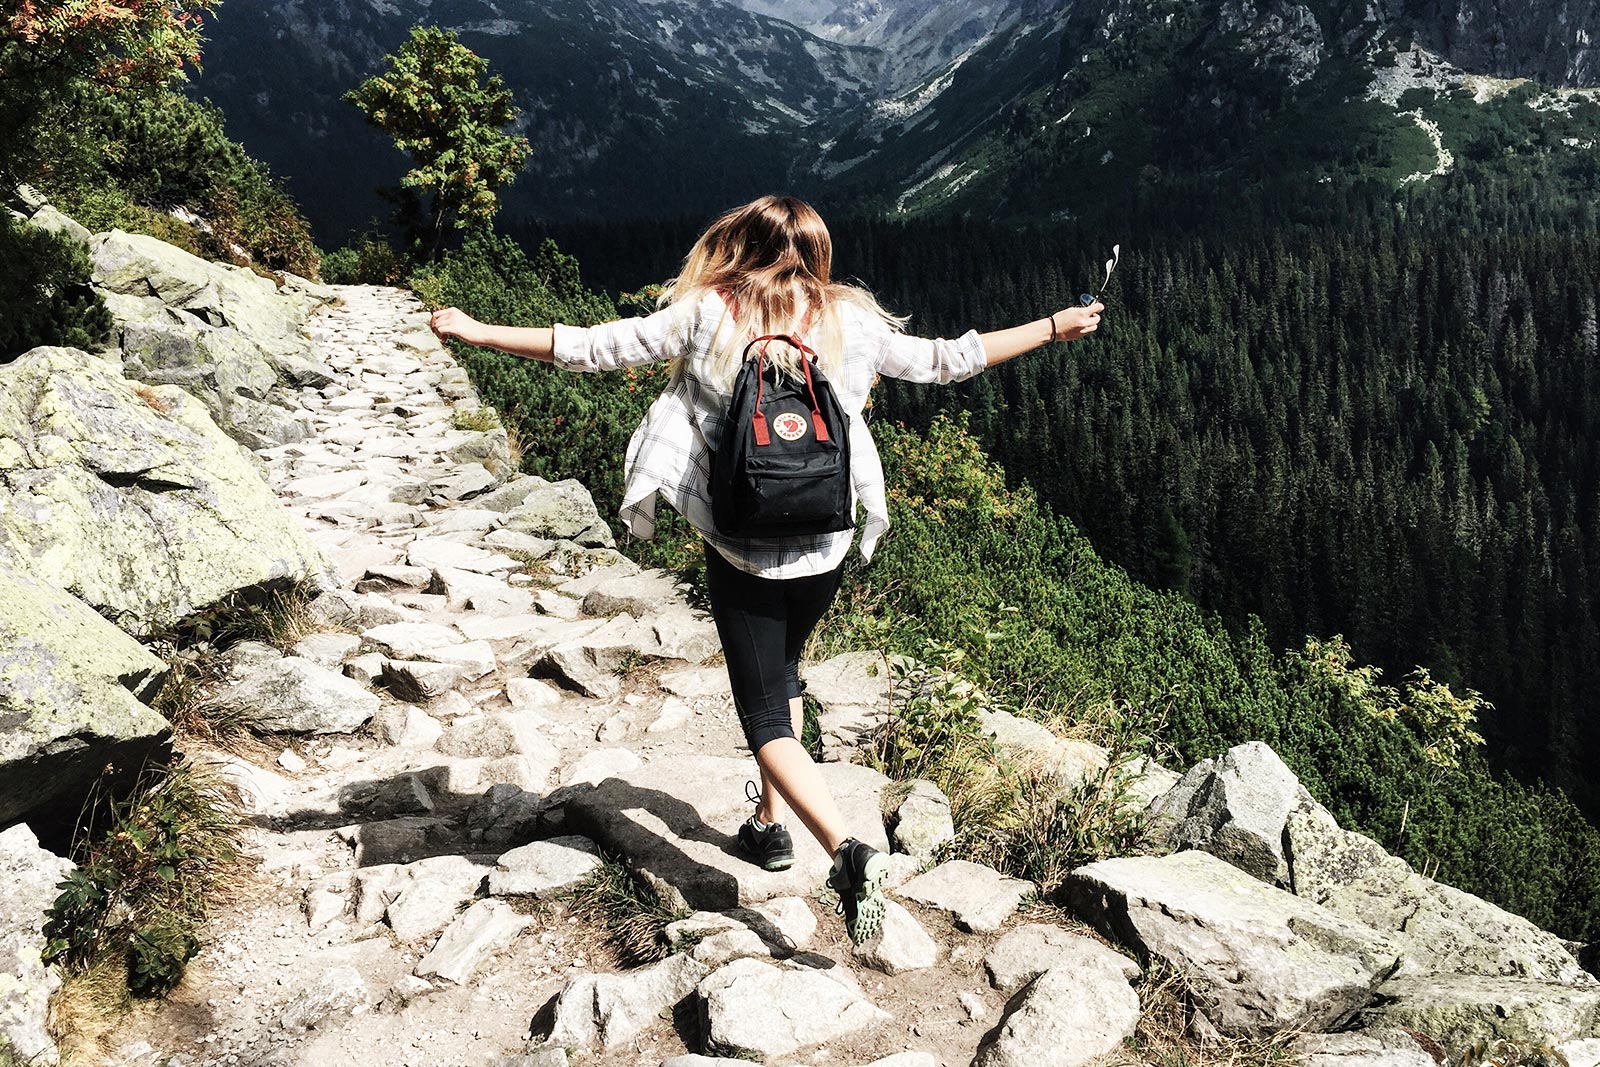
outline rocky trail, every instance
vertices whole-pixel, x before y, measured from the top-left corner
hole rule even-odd
[[[905,971],[893,978],[857,959],[823,890],[827,855],[802,832],[793,870],[767,874],[740,857],[732,835],[751,809],[743,785],[754,771],[731,704],[713,626],[662,573],[642,572],[610,548],[611,538],[582,487],[502,477],[508,465],[503,432],[455,429],[452,413],[477,407],[464,375],[426,328],[426,312],[403,290],[348,286],[309,326],[333,381],[300,394],[315,430],[306,440],[260,450],[271,484],[338,568],[340,589],[314,603],[336,630],[306,636],[286,658],[264,644],[234,647],[227,659],[236,681],[210,699],[240,709],[290,743],[271,767],[213,753],[253,805],[250,851],[258,863],[248,885],[215,916],[207,942],[172,997],[121,1029],[119,1064],[483,1065],[525,1051],[553,1033],[556,1052],[596,1064],[653,1063],[701,1049],[700,1019],[670,1009],[719,963],[761,960],[729,987],[716,1020],[750,1051],[807,1043],[829,1063],[864,1063],[911,1049],[928,1055],[892,1063],[967,1062],[1001,1002],[982,972],[994,935],[963,934],[937,909],[898,912],[880,966]],[[592,993],[580,984],[619,969],[602,937],[563,908],[559,896],[596,866],[595,840],[638,865],[668,899],[724,913],[691,920],[698,946]],[[846,814],[887,850],[878,800],[885,778],[839,761],[825,767]],[[819,684],[849,690],[842,669],[873,685],[865,658],[836,663]],[[551,998],[577,985],[580,1001],[549,1012]],[[917,868],[900,855],[899,881]]]
[[[891,854],[890,902],[881,932],[854,947],[824,885],[828,856],[801,831],[790,870],[766,873],[743,859],[734,841],[755,766],[742,743],[713,624],[670,576],[626,560],[584,486],[517,474],[507,437],[406,290],[263,278],[121,230],[92,235],[45,204],[17,214],[83,241],[117,330],[104,351],[39,347],[0,368],[0,875],[14,890],[0,899],[0,1061],[154,1067],[702,1067],[715,1061],[853,1067],[1076,1067],[1090,1063],[1439,1067],[1485,1063],[1600,1065],[1600,993],[1595,952],[1426,876],[1333,818],[1266,744],[1248,741],[1177,774],[1140,759],[1123,805],[1149,822],[1143,848],[1073,869],[1053,902],[1036,901],[1034,885],[942,851],[954,835],[949,800],[930,782],[895,783],[850,758],[891,709],[891,677],[877,652],[855,651],[802,668],[819,713],[823,774],[855,834]],[[249,739],[222,753],[181,734],[177,746],[236,784],[248,816],[245,869],[217,900],[182,980],[164,999],[140,1000],[96,1051],[47,1025],[61,975],[42,961],[44,919],[74,863],[48,848],[105,768],[134,766],[167,743],[172,727],[153,705],[184,662],[208,681],[192,697],[201,715],[248,724]],[[995,742],[1038,768],[1058,799],[1107,774],[1109,753],[1002,710],[975,711]],[[315,593],[286,607],[273,645],[251,640],[151,652],[178,623],[289,582]],[[597,886],[646,884],[675,919],[650,943],[608,935]],[[613,919],[648,907],[610,896]]]

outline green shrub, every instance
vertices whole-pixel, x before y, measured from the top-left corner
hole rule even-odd
[[[88,282],[91,267],[86,250],[73,238],[44,230],[6,214],[0,217],[0,307],[5,308],[0,320],[0,363],[7,362],[23,352],[40,345],[63,345],[95,350],[108,340],[113,325],[111,315]]]
[[[381,236],[372,231],[356,238],[352,243],[327,254],[322,263],[322,280],[332,284],[398,285],[412,268],[406,257]]]
[[[140,997],[162,995],[181,979],[186,963],[198,948],[197,933],[207,912],[209,896],[238,862],[243,825],[237,792],[211,770],[178,761],[172,764],[147,764],[128,799],[93,805],[71,848],[77,866],[59,886],[61,891],[46,917],[44,961],[61,964],[71,975],[109,964],[126,969],[129,990]]]

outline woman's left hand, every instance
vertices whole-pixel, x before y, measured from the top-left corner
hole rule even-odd
[[[442,340],[448,337],[455,337],[469,344],[481,344],[483,324],[458,308],[452,306],[439,309],[432,313],[429,324],[434,333]]]

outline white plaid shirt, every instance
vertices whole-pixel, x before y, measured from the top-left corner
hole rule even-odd
[[[587,327],[554,324],[554,363],[567,370],[589,372],[615,369],[683,357],[683,370],[663,391],[631,438],[626,451],[624,494],[619,513],[632,535],[648,539],[655,534],[655,497],[658,492],[734,565],[747,572],[774,579],[824,573],[836,567],[847,554],[853,531],[774,538],[728,538],[717,533],[712,515],[709,480],[711,463],[726,422],[726,408],[732,396],[708,381],[714,340],[729,312],[719,295],[709,292],[693,307],[669,306],[651,314]],[[955,340],[919,338],[896,332],[857,305],[841,302],[842,373],[830,382],[848,418],[854,500],[865,512],[859,552],[869,561],[877,541],[889,526],[881,461],[861,414],[877,374],[918,382],[948,382],[970,378],[986,367],[986,355],[975,329]]]

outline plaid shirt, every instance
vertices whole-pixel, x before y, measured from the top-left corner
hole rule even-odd
[[[732,396],[708,381],[715,337],[731,318],[720,296],[709,292],[693,307],[674,305],[643,316],[586,327],[554,324],[554,364],[570,371],[605,371],[681,357],[685,361],[633,434],[626,450],[624,495],[619,514],[632,534],[647,539],[654,536],[656,493],[661,495],[734,565],[747,572],[774,579],[824,573],[839,565],[848,551],[853,531],[777,538],[728,538],[717,533],[712,514],[709,480],[711,461],[726,426],[726,408]],[[842,373],[830,382],[849,417],[849,439],[854,501],[865,513],[859,552],[869,561],[877,541],[889,526],[881,461],[861,414],[877,374],[918,382],[948,382],[970,378],[986,367],[986,355],[975,329],[955,340],[919,338],[896,332],[857,305],[841,302]]]

